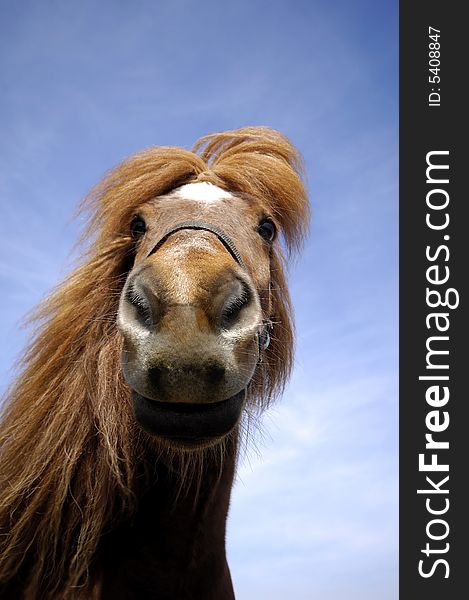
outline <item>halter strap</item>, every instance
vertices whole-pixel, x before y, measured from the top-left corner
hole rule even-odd
[[[245,269],[245,266],[240,254],[237,249],[233,241],[222,229],[215,225],[202,221],[184,221],[173,226],[167,230],[157,242],[148,255],[149,256],[155,253],[169,237],[169,236],[178,231],[185,229],[201,230],[208,231],[215,234],[239,265]]]

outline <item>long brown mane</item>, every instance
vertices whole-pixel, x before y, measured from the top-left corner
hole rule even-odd
[[[297,247],[307,227],[308,211],[299,156],[287,139],[269,128],[245,128],[200,139],[192,151],[171,147],[153,147],[130,158],[112,170],[84,201],[82,208],[90,215],[83,241],[87,244],[81,264],[36,310],[32,318],[36,330],[22,361],[22,372],[8,394],[0,427],[0,586],[19,574],[27,584],[26,598],[37,598],[38,589],[47,589],[47,597],[77,597],[76,586],[83,585],[100,536],[124,515],[129,514],[136,501],[135,470],[148,448],[148,438],[133,423],[129,389],[122,379],[120,364],[121,339],[115,324],[119,296],[132,258],[132,241],[128,233],[130,221],[141,205],[189,181],[209,181],[231,192],[248,194],[267,203],[280,223],[287,251]],[[251,404],[263,407],[281,390],[291,370],[293,337],[290,302],[285,280],[281,249],[279,244],[272,255],[272,318],[275,322],[274,335],[265,360],[259,365],[250,392]]]

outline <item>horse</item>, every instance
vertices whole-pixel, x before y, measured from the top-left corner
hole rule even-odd
[[[235,598],[225,550],[226,519],[243,432],[282,391],[292,368],[294,338],[292,308],[286,278],[286,260],[299,248],[308,228],[309,209],[301,156],[286,136],[268,127],[246,127],[202,137],[191,150],[169,146],[151,147],[123,161],[103,178],[81,203],[80,214],[87,214],[81,259],[74,271],[32,312],[33,335],[23,355],[19,375],[7,393],[0,428],[0,598],[32,600],[132,599],[227,600]]]

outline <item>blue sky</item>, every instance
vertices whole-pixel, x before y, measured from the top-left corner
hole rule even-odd
[[[262,431],[239,470],[228,526],[228,552],[238,600],[278,599],[364,600],[397,599],[397,58],[397,1],[203,1],[66,2],[44,1],[2,4],[0,24],[0,192],[2,232],[0,239],[0,386],[3,391],[12,377],[11,366],[25,342],[26,332],[18,328],[19,319],[70,270],[79,223],[72,219],[77,202],[104,173],[124,157],[146,146],[166,144],[190,147],[199,136],[248,124],[271,125],[290,136],[305,157],[313,214],[311,234],[301,258],[290,269],[290,284],[297,315],[298,347],[295,372],[283,399],[264,418]]]

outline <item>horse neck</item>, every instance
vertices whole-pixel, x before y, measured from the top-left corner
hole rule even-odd
[[[236,442],[231,439],[225,450],[222,466],[213,460],[206,459],[199,472],[185,485],[172,467],[162,460],[157,464],[152,484],[139,499],[137,512],[132,522],[122,526],[105,537],[99,553],[101,566],[101,592],[100,596],[103,600],[120,598],[145,600],[150,598],[190,600],[202,598],[209,600],[234,598],[229,570],[226,561],[225,538],[227,516],[236,463]]]

